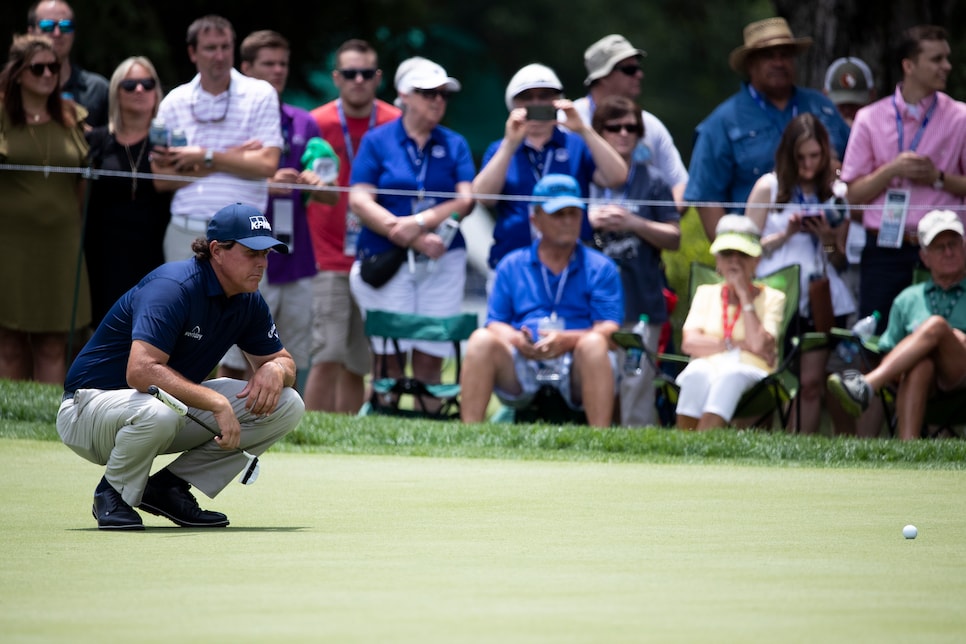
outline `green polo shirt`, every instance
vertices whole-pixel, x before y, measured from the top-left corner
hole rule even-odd
[[[953,328],[966,331],[966,279],[954,285],[947,290],[943,290],[931,280],[910,286],[903,290],[895,300],[890,310],[888,325],[878,342],[879,351],[886,352],[892,349],[904,338],[912,333],[931,315],[940,315],[945,318]]]

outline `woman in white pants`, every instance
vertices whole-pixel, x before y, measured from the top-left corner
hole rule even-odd
[[[784,294],[767,286],[754,284],[753,279],[761,252],[760,231],[751,219],[740,215],[726,215],[719,220],[711,250],[715,257],[717,270],[723,277],[723,282],[699,286],[695,293],[688,316],[683,327],[682,350],[693,358],[677,379],[680,389],[677,411],[677,426],[682,429],[703,430],[726,426],[731,421],[741,395],[776,367],[777,343],[784,307]]]

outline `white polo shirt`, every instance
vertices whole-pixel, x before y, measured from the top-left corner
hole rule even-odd
[[[283,148],[283,142],[280,125],[280,108],[277,93],[268,82],[244,76],[232,68],[229,90],[218,95],[212,95],[202,89],[198,74],[191,81],[175,88],[164,98],[159,107],[158,117],[163,120],[169,131],[184,130],[189,145],[221,152],[250,140],[257,140],[265,147]],[[268,201],[267,179],[249,180],[227,173],[217,172],[177,190],[172,198],[171,211],[173,215],[186,215],[193,220],[207,221],[221,208],[228,204],[239,203],[250,205],[264,212]]]

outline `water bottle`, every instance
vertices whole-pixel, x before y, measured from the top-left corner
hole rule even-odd
[[[165,123],[162,119],[156,118],[152,120],[149,130],[149,142],[152,147],[168,147],[168,131]]]
[[[644,351],[637,347],[631,347],[626,350],[626,355],[624,367],[625,375],[630,376],[640,375],[643,371],[642,366],[642,362]],[[649,316],[643,313],[631,331],[639,337],[643,345],[647,347],[649,332]]]
[[[878,311],[874,311],[871,315],[865,317],[856,322],[851,331],[858,340],[854,340],[850,339],[841,341],[836,348],[837,355],[846,363],[850,365],[861,349],[861,342],[867,341],[875,332],[879,319],[882,317]]]
[[[452,243],[456,235],[460,228],[459,221],[459,214],[454,212],[436,228],[434,232],[441,238],[445,248],[448,249]],[[430,260],[428,266],[429,271],[434,270],[437,260]]]
[[[540,360],[537,373],[536,379],[538,383],[543,384],[557,383],[561,380],[562,374],[562,356],[554,358]],[[555,311],[549,316],[541,318],[538,324],[538,341],[547,335],[542,332],[560,331],[565,329],[565,324],[562,318],[558,318]]]
[[[182,129],[177,129],[172,132],[171,137],[171,141],[170,145],[173,147],[183,147],[188,145],[187,137],[185,131]]]

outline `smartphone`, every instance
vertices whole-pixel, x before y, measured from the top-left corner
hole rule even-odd
[[[543,121],[551,121],[556,120],[556,108],[550,104],[539,104],[535,105],[530,105],[526,106],[526,120]]]

